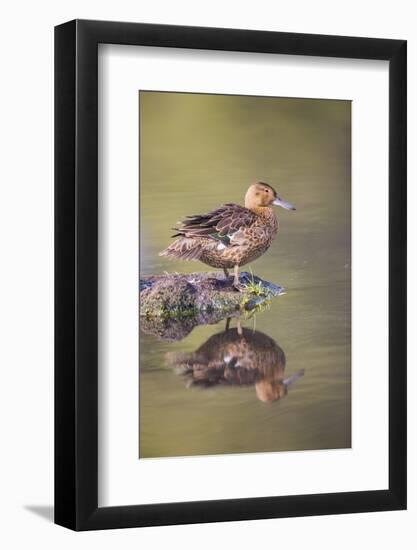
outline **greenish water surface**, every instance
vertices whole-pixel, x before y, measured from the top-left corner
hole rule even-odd
[[[140,458],[232,453],[345,448],[351,445],[351,250],[350,226],[351,214],[350,178],[351,154],[351,102],[342,101],[140,92],[140,275],[211,270],[199,262],[170,261],[157,255],[169,244],[174,224],[187,215],[206,212],[223,203],[236,202],[242,204],[248,184],[258,180],[267,182],[277,190],[280,196],[297,206],[294,213],[277,208],[280,227],[277,237],[268,251],[249,267],[262,278],[285,287],[286,294],[273,299],[270,308],[243,322],[243,327],[270,338],[286,355],[285,378],[304,369],[304,375],[294,382],[280,399],[265,401],[264,377],[258,384],[190,384],[187,375],[178,375],[172,365],[172,357],[189,357],[213,336],[224,332],[225,322],[197,327],[180,341],[166,341],[140,331]],[[254,362],[263,360],[257,344],[248,335],[246,344]],[[231,320],[232,331],[236,326],[236,320]],[[277,366],[278,378],[283,374]]]

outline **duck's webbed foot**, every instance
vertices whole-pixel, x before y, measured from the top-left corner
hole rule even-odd
[[[238,281],[234,281],[233,284],[233,288],[238,291],[240,292],[244,292],[246,289],[245,285],[241,283]]]

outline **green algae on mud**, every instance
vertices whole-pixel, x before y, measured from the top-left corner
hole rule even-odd
[[[274,284],[246,272],[241,273],[240,280],[243,290],[239,292],[233,287],[232,278],[226,279],[217,273],[203,273],[151,275],[140,279],[140,313],[142,330],[165,339],[181,339],[197,325],[218,323],[221,319],[240,315],[266,305],[274,296],[278,296],[284,292],[283,287]],[[176,329],[179,322],[181,326],[181,332]]]
[[[143,277],[140,281],[140,315],[147,317],[161,316],[166,317],[176,317],[185,316],[202,311],[207,312],[219,310],[227,313],[242,309],[252,309],[248,304],[264,302],[283,293],[283,288],[246,272],[241,273],[240,280],[243,290],[239,292],[233,287],[231,278],[227,279],[215,273],[206,273],[179,274],[168,274]]]

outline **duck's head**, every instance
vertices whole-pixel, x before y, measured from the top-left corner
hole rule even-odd
[[[287,393],[287,389],[282,381],[273,381],[262,379],[255,383],[256,394],[259,400],[266,403],[276,401],[284,397]]]
[[[295,210],[295,207],[291,204],[281,199],[273,188],[269,184],[262,182],[257,182],[250,186],[245,196],[245,207],[251,209],[273,206],[273,205],[282,207],[287,210]]]
[[[278,370],[277,372],[268,375],[261,376],[255,384],[256,393],[259,400],[265,402],[271,402],[276,401],[286,396],[288,392],[288,388],[295,382],[304,375],[304,369],[303,369],[286,378],[283,378],[283,371]]]

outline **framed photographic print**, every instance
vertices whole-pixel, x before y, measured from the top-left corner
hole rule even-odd
[[[55,28],[55,248],[56,266],[55,415],[55,523],[76,530],[84,530],[405,509],[406,505],[406,41],[394,40],[76,20]]]

